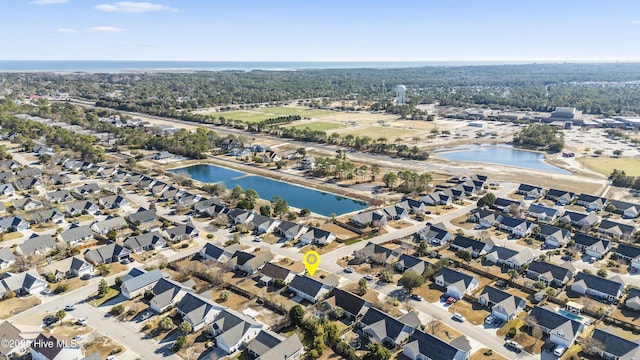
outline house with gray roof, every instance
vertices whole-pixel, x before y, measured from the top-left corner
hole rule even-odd
[[[450,248],[454,251],[466,251],[470,253],[472,257],[476,258],[489,252],[493,246],[493,244],[489,242],[484,242],[479,240],[473,239],[461,235],[457,235],[450,244]]]
[[[297,239],[307,231],[306,226],[292,222],[288,221],[281,221],[276,228],[275,231],[286,239],[289,240]]]
[[[91,183],[89,184],[85,184],[81,186],[74,189],[73,192],[75,195],[81,198],[86,198],[100,191],[99,185],[95,183]]]
[[[363,262],[368,261],[381,265],[395,262],[401,254],[401,252],[396,250],[392,250],[382,245],[370,242],[365,245],[365,247],[360,250],[355,252],[355,257],[359,259]]]
[[[628,202],[617,200],[611,199],[613,200],[609,200],[609,204],[613,205],[615,209],[615,212],[621,214],[623,218],[632,219],[638,217],[640,214],[640,204]]]
[[[398,260],[394,265],[396,269],[400,272],[404,272],[409,270],[413,270],[417,274],[422,275],[426,269],[430,267],[431,264],[417,257],[406,254],[401,254]]]
[[[93,265],[89,263],[77,256],[71,257],[71,263],[68,272],[68,277],[82,277],[86,275],[93,275],[94,271]]]
[[[392,220],[399,220],[407,218],[409,215],[409,209],[408,211],[405,207],[398,205],[392,205],[382,209],[382,210],[387,218],[387,219]]]
[[[34,234],[32,237],[26,240],[21,244],[16,247],[16,254],[25,256],[34,255],[45,255],[56,248],[56,243],[51,235],[46,235],[38,236]]]
[[[617,248],[615,252],[616,256],[617,256],[626,260],[629,261],[629,265],[637,270],[640,270],[640,246],[636,246],[628,244],[619,243]]]
[[[536,320],[536,325],[541,329],[544,334],[549,334],[549,341],[555,344],[564,346],[566,348],[573,344],[583,329],[582,323],[559,314],[554,310],[548,307],[535,306],[530,312],[530,316]]]
[[[206,325],[210,324],[222,310],[226,309],[226,307],[220,305],[213,301],[187,291],[176,307],[178,313],[183,317],[183,321],[186,321],[191,324],[193,332],[195,332],[201,329]]]
[[[17,210],[26,211],[32,211],[40,208],[43,206],[42,202],[33,198],[29,197],[24,197],[14,200],[12,203],[13,207]]]
[[[91,229],[95,232],[102,235],[106,235],[109,231],[114,230],[119,230],[127,227],[128,225],[124,218],[120,217],[114,217],[108,218],[106,220],[94,222],[91,226]]]
[[[181,241],[191,239],[199,236],[199,232],[197,228],[190,222],[185,224],[180,224],[172,228],[167,229],[163,230],[162,234],[168,239],[174,241]]]
[[[256,337],[263,327],[263,324],[244,314],[231,309],[224,309],[218,314],[214,320],[208,327],[208,332],[215,337],[216,346],[228,354],[232,353],[239,350]]]
[[[490,308],[493,316],[506,322],[514,318],[522,311],[523,311],[526,305],[526,300],[490,286],[486,286],[477,300],[480,304]]]
[[[41,183],[39,179],[34,177],[29,177],[20,179],[14,181],[13,186],[16,190],[20,191],[25,190],[29,190],[35,187],[36,186],[41,185]]]
[[[270,217],[259,214],[255,214],[252,218],[248,223],[248,227],[258,234],[263,234],[272,232],[279,224],[280,220],[270,218]]]
[[[207,209],[215,205],[220,205],[222,204],[219,198],[213,197],[214,198],[207,199],[203,199],[194,204],[193,208],[196,212],[200,213],[205,211]]]
[[[636,311],[640,311],[640,288],[634,287],[630,287],[625,302],[625,306],[631,309]]]
[[[299,298],[298,302],[305,300],[315,304],[322,296],[328,293],[339,284],[336,275],[330,275],[323,279],[317,279],[304,275],[296,275],[289,284],[288,289],[296,294],[297,298]]]
[[[161,277],[154,285],[152,289],[153,297],[150,301],[150,309],[158,313],[162,313],[179,302],[180,302],[186,293],[193,293],[192,289],[184,286],[184,285],[171,280],[166,277]]]
[[[100,211],[99,206],[90,201],[84,200],[80,200],[82,201],[78,201],[71,203],[65,204],[64,209],[65,213],[70,216],[77,216],[83,214],[88,214],[95,215]]]
[[[496,212],[483,209],[477,209],[477,211],[473,212],[470,217],[470,221],[477,223],[483,228],[489,228],[495,225],[500,223],[502,219],[502,215],[496,213]]]
[[[617,222],[604,218],[599,226],[598,231],[600,233],[614,238],[618,238],[627,240],[631,238],[636,231],[636,227],[633,223],[629,224]]]
[[[555,201],[557,205],[562,206],[566,205],[574,201],[576,197],[575,193],[564,190],[554,189],[548,189],[546,196],[547,199]]]
[[[4,184],[0,184],[0,195],[5,196],[13,196],[15,193],[15,189],[12,183],[6,183]]]
[[[500,221],[499,228],[508,232],[513,236],[522,238],[527,236],[531,234],[535,225],[531,222],[521,219],[506,216]]]
[[[540,230],[535,236],[539,239],[544,241],[546,246],[553,248],[560,247],[566,245],[569,241],[571,236],[571,232],[563,228],[557,227],[551,225],[545,224],[537,224]]]
[[[107,209],[117,209],[131,205],[127,198],[119,194],[110,196],[106,196],[99,199],[99,205]]]
[[[447,244],[451,240],[453,236],[448,231],[446,227],[443,223],[438,223],[434,224],[430,223],[426,223],[426,226],[417,232],[416,236],[421,240],[425,240],[429,243],[437,245],[442,245]]]
[[[120,287],[121,295],[128,299],[131,299],[137,296],[143,294],[147,290],[151,290],[158,281],[163,278],[168,277],[168,275],[164,274],[158,269],[155,269],[148,272],[146,271],[138,276],[134,277],[122,282]]]
[[[13,264],[14,264],[16,259],[14,254],[12,253],[10,248],[6,247],[1,247],[0,250],[0,269],[5,269]]]
[[[58,224],[62,222],[65,217],[64,213],[60,212],[57,208],[50,208],[52,209],[47,209],[35,212],[30,215],[31,223],[36,224],[46,223],[49,222]]]
[[[542,261],[532,261],[527,268],[526,276],[536,281],[542,281],[546,286],[562,287],[575,275],[576,270],[570,262],[566,262],[562,265],[558,265]]]
[[[0,218],[0,232],[9,232],[24,231],[29,229],[29,222],[20,216],[9,216]]]
[[[332,242],[336,239],[336,235],[329,231],[313,227],[309,227],[305,233],[300,236],[300,242],[303,244],[309,244],[324,245],[328,244]]]
[[[119,262],[124,259],[129,257],[131,253],[128,249],[123,247],[118,244],[113,242],[110,242],[105,245],[91,250],[87,250],[84,254],[86,260],[91,264],[95,265],[103,263],[108,264],[114,262]]]
[[[424,213],[425,209],[425,203],[422,202],[418,200],[415,200],[407,198],[405,199],[404,199],[395,206],[398,206],[404,208],[407,212],[417,214]]]
[[[634,341],[623,338],[617,335],[614,329],[608,327],[603,328],[596,328],[591,337],[596,343],[595,351],[602,359],[631,360],[640,359],[640,341],[637,339]]]
[[[510,213],[512,208],[524,209],[524,203],[516,200],[507,199],[507,198],[498,197],[493,204],[492,207],[505,213]]]
[[[606,198],[596,196],[588,194],[580,194],[577,198],[576,203],[585,207],[589,211],[599,211],[603,209],[607,205],[608,201]]]
[[[589,295],[598,298],[613,301],[617,299],[621,296],[625,286],[624,282],[618,275],[608,279],[596,275],[579,272],[576,276],[574,281],[571,286],[571,290],[581,294]]]
[[[50,263],[42,269],[43,274],[52,274],[56,279],[61,280],[74,277],[81,277],[85,275],[93,275],[94,271],[93,265],[90,264],[84,260],[79,256],[74,256]]]
[[[74,200],[75,199],[68,190],[64,189],[63,190],[59,190],[47,193],[47,197],[51,202],[56,203],[62,203]]]
[[[527,211],[528,215],[534,217],[538,222],[549,223],[554,221],[560,214],[560,210],[540,204],[535,203],[530,205],[529,209]]]
[[[0,183],[5,184],[5,183],[9,183],[13,180],[15,176],[13,172],[9,171],[0,171]],[[1,184],[0,186],[1,188]]]
[[[331,310],[338,306],[344,310],[346,318],[353,321],[358,321],[368,310],[373,304],[365,299],[350,292],[336,288],[333,288],[322,304],[325,310]]]
[[[611,241],[604,239],[596,238],[583,233],[576,232],[573,238],[575,247],[586,254],[587,256],[594,257],[598,259],[602,259],[607,252],[611,249]]]
[[[436,285],[446,288],[446,294],[459,300],[466,294],[471,294],[478,286],[478,280],[473,276],[445,267],[443,267],[434,277]]]
[[[158,231],[154,231],[130,237],[125,240],[123,244],[124,246],[133,252],[140,252],[158,249],[162,248],[166,246],[166,240]]]
[[[370,307],[365,314],[359,324],[363,334],[366,337],[372,342],[379,342],[388,347],[395,347],[404,343],[413,333],[420,324],[419,318],[415,324],[416,314],[413,312],[408,313],[397,319],[384,312],[373,307]]]
[[[0,298],[7,295],[7,293],[12,292],[18,295],[31,294],[37,294],[43,291],[47,286],[46,280],[42,279],[35,269],[31,269],[17,274],[6,272],[0,279]]]
[[[387,217],[383,211],[379,210],[372,210],[368,211],[365,211],[351,217],[350,221],[355,225],[359,227],[381,227],[385,225],[387,221]]]
[[[273,259],[273,255],[268,251],[258,252],[254,252],[236,251],[232,257],[227,263],[228,265],[233,267],[234,270],[240,271],[248,275],[253,275],[268,262],[269,262]]]
[[[286,339],[279,335],[270,331],[262,329],[258,334],[247,346],[247,350],[258,360],[269,360],[273,359],[296,360],[302,357],[303,351],[303,346],[297,334],[293,334]]]
[[[450,205],[453,201],[453,196],[449,195],[442,191],[438,191],[433,193],[425,195],[426,196],[421,197],[420,201],[424,204],[429,206],[444,205]]]
[[[69,184],[72,182],[70,177],[66,174],[62,174],[58,173],[60,174],[54,174],[49,176],[49,180],[55,185],[64,185]]]
[[[199,252],[200,256],[203,260],[208,260],[210,259],[221,263],[225,263],[232,258],[236,251],[240,250],[239,244],[233,244],[229,246],[225,247],[207,242]]]
[[[525,196],[525,199],[532,200],[536,199],[540,197],[544,194],[544,190],[542,187],[526,184],[520,184],[517,190],[516,189],[516,194],[519,194]]]
[[[433,359],[444,360],[469,360],[470,350],[460,349],[453,345],[453,342],[448,343],[435,336],[419,330],[416,330],[409,338],[407,342],[403,347],[402,354],[411,360]]]
[[[92,239],[94,234],[90,227],[85,225],[86,226],[72,226],[67,230],[62,232],[60,235],[61,239],[73,247],[77,246],[86,241]]]
[[[512,268],[519,269],[529,264],[533,259],[534,255],[527,247],[519,251],[499,246],[494,246],[488,253],[485,258],[485,260],[499,266],[505,266]]]
[[[140,207],[136,212],[129,215],[128,220],[131,224],[138,225],[144,224],[156,221],[158,219],[156,213],[155,209],[147,209]]]
[[[231,221],[235,224],[243,224],[247,223],[256,215],[255,212],[247,210],[235,208],[235,209],[228,210],[227,215]]]
[[[588,229],[592,227],[598,223],[600,219],[594,212],[586,213],[582,213],[571,211],[565,211],[563,215],[557,220],[564,223],[570,224],[575,227],[581,229]]]
[[[292,281],[296,274],[288,269],[273,263],[268,262],[259,270],[260,276],[258,282],[267,286],[272,285],[275,280],[281,280],[284,284],[288,284]]]
[[[17,358],[28,353],[29,351],[29,341],[22,337],[22,331],[17,328],[8,321],[3,321],[0,325],[0,358],[12,359]],[[0,292],[2,291],[0,286]]]

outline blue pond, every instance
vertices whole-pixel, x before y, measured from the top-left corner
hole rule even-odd
[[[274,196],[278,196],[285,200],[293,207],[301,209],[306,208],[315,213],[325,216],[329,216],[334,213],[338,215],[364,209],[368,207],[367,203],[283,182],[255,175],[251,175],[241,172],[213,165],[204,164],[169,170],[174,173],[183,173],[191,178],[204,183],[214,183],[223,182],[229,190],[239,184],[244,189],[255,189],[262,199],[271,200]]]
[[[515,149],[503,146],[479,145],[471,145],[469,146],[463,146],[441,149],[437,152],[437,156],[456,161],[464,161],[490,163],[531,169],[552,172],[560,174],[571,174],[571,172],[544,162],[544,154],[535,152]]]

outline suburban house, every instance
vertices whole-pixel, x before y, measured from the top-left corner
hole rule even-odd
[[[102,235],[106,235],[110,231],[114,230],[119,230],[127,227],[128,225],[124,218],[120,217],[114,217],[108,218],[106,220],[94,222],[91,226],[91,229],[95,232]]]
[[[9,232],[24,231],[29,229],[29,222],[24,219],[23,217],[19,216],[9,216],[0,218],[0,232]]]
[[[13,172],[9,171],[0,171],[0,184],[4,184],[9,183],[13,180],[15,176]],[[0,188],[2,188],[2,185],[0,185]]]
[[[381,245],[370,242],[365,245],[365,247],[360,250],[355,252],[355,257],[361,261],[370,261],[376,264],[385,264],[393,262],[399,258],[400,252],[392,250]]]
[[[575,275],[576,270],[571,263],[567,262],[561,265],[556,265],[551,263],[539,261],[532,261],[527,268],[527,277],[528,277],[534,280],[543,282],[546,286],[562,287]]]
[[[62,232],[60,235],[61,239],[73,247],[77,246],[86,241],[93,238],[94,234],[90,227],[85,225],[86,226],[72,226],[67,230]]]
[[[574,201],[576,197],[575,193],[563,190],[555,189],[548,189],[546,196],[547,199],[555,201],[557,205],[562,206],[566,205]]]
[[[626,224],[612,221],[608,219],[603,219],[599,226],[598,231],[600,233],[611,237],[623,239],[630,239],[632,235],[637,231],[635,225]]]
[[[502,218],[500,223],[499,228],[508,232],[513,236],[518,237],[525,237],[529,235],[533,230],[534,224],[528,221],[516,218],[506,216]]]
[[[555,344],[563,346],[567,348],[572,345],[582,331],[583,327],[582,323],[559,314],[551,308],[535,306],[530,312],[530,316],[536,320],[536,326],[540,327],[544,334],[549,334],[549,341]]]
[[[0,195],[5,196],[13,196],[15,193],[15,189],[12,183],[6,183],[4,184],[0,184]]]
[[[524,204],[522,202],[505,198],[497,197],[492,207],[501,211],[505,213],[510,213],[512,209],[522,209],[524,208]]]
[[[632,219],[638,217],[640,214],[640,204],[633,203],[617,200],[609,200],[609,204],[613,205],[616,213],[622,214],[622,218]]]
[[[337,277],[333,275],[328,276],[323,279],[317,279],[304,275],[296,275],[288,285],[288,289],[294,293],[299,298],[298,302],[306,300],[312,303],[316,303],[321,298],[339,284]]]
[[[420,324],[420,320],[414,312],[410,312],[397,319],[384,312],[373,307],[370,307],[365,314],[359,324],[361,328],[363,335],[368,338],[372,342],[379,342],[388,347],[395,347],[404,343]]]
[[[387,221],[387,217],[383,211],[379,210],[373,210],[369,211],[363,212],[351,217],[351,222],[357,226],[362,227],[381,227],[385,225]]]
[[[86,260],[90,263],[94,265],[104,263],[106,264],[114,262],[118,262],[124,259],[129,257],[131,253],[127,248],[123,247],[118,244],[114,242],[110,242],[105,245],[96,249],[91,250],[87,250],[84,254]]]
[[[40,208],[43,206],[42,202],[41,202],[30,197],[25,197],[14,200],[12,204],[13,206],[16,210],[27,211],[32,211]]]
[[[53,262],[41,269],[44,274],[52,274],[57,280],[61,280],[74,277],[91,276],[94,274],[94,266],[82,259],[78,255],[73,257],[69,257],[59,261]]]
[[[38,236],[33,233],[32,237],[26,240],[21,244],[16,247],[16,254],[25,256],[34,255],[45,255],[56,248],[56,243],[51,235],[46,235]]]
[[[17,358],[29,352],[29,342],[21,336],[22,332],[8,321],[3,321],[0,325],[0,358],[11,359]]]
[[[133,252],[139,252],[153,250],[165,247],[166,245],[166,240],[158,231],[154,231],[127,238],[124,242],[124,246]]]
[[[623,338],[617,335],[614,329],[607,327],[602,328],[596,328],[591,337],[597,344],[595,351],[602,359],[626,360],[640,359],[640,341],[637,340],[633,341]]]
[[[60,212],[56,207],[51,209],[47,209],[35,212],[31,214],[31,222],[35,224],[47,223],[48,222],[60,224],[63,221],[65,217],[64,213]]]
[[[92,183],[90,184],[85,184],[81,186],[74,189],[73,192],[76,195],[81,198],[85,198],[95,193],[99,193],[100,189],[97,183]]]
[[[478,280],[474,277],[446,267],[443,267],[435,277],[435,283],[440,286],[446,288],[446,294],[455,298],[458,300],[467,294],[471,294],[478,286]]]
[[[404,207],[397,205],[393,205],[383,208],[382,210],[386,216],[389,220],[398,220],[407,218],[409,215],[409,210],[408,210]]]
[[[11,252],[10,248],[7,248],[3,247],[1,248],[0,249],[0,269],[4,269],[10,266],[14,263],[15,263],[15,255]]]
[[[288,284],[292,281],[295,276],[295,273],[288,269],[273,263],[267,262],[260,270],[260,277],[258,281],[263,284],[267,286],[271,286],[275,280],[281,280],[284,284]]]
[[[563,215],[557,219],[561,222],[570,224],[575,227],[581,229],[585,228],[586,229],[590,228],[597,224],[600,220],[598,216],[594,212],[588,213],[580,213],[572,211],[565,211]]]
[[[516,189],[516,194],[524,195],[526,199],[530,200],[534,200],[540,197],[544,194],[544,189],[541,187],[531,185],[527,184],[520,184],[517,190]]]
[[[407,211],[411,213],[417,214],[422,213],[425,211],[425,205],[423,202],[416,200],[410,199],[406,198],[408,199],[404,199],[395,206],[399,206],[403,208]]]
[[[185,240],[192,239],[199,236],[199,232],[195,226],[191,222],[186,224],[180,224],[172,228],[163,231],[164,236],[170,240],[175,241],[181,241]]]
[[[35,177],[28,177],[20,179],[14,181],[13,186],[16,190],[20,191],[25,190],[29,190],[35,187],[36,186],[41,185],[41,183],[39,179]],[[5,192],[7,191],[6,189]]]
[[[121,195],[111,195],[113,196],[108,196],[100,198],[99,201],[99,205],[107,209],[118,209],[130,205],[130,203],[127,198]]]
[[[204,260],[214,260],[221,263],[226,263],[234,255],[236,251],[240,249],[239,244],[234,244],[227,247],[223,247],[212,243],[206,243],[200,251],[199,253],[201,258]]]
[[[59,360],[84,359],[84,351],[80,345],[73,343],[68,343],[52,335],[48,336],[41,333],[30,344],[31,359],[36,360]]]
[[[465,349],[461,349],[455,346],[456,339],[449,343],[446,342],[435,336],[419,330],[416,330],[409,338],[407,342],[403,347],[402,354],[411,360],[467,360],[470,356],[470,350]]]
[[[301,358],[304,350],[301,341],[295,333],[285,339],[281,336],[270,331],[261,330],[257,336],[251,341],[247,347],[247,350],[254,356],[256,360],[269,360],[273,359],[294,360]]]
[[[96,205],[90,201],[83,200],[70,203],[65,205],[64,208],[65,213],[70,216],[77,216],[83,214],[89,214],[93,215],[97,214],[100,210],[98,205]]]
[[[631,309],[636,311],[640,311],[640,288],[635,287],[631,287],[627,295],[625,302],[625,306]]]
[[[206,325],[210,324],[222,310],[226,309],[226,307],[219,305],[213,301],[190,292],[186,292],[176,307],[178,313],[182,316],[183,320],[191,324],[193,333],[201,329]]]
[[[72,182],[70,177],[66,174],[54,174],[50,176],[50,181],[54,183],[52,184],[59,185],[64,185],[69,184]]]
[[[473,239],[461,235],[457,235],[454,239],[450,244],[450,248],[454,251],[466,251],[470,253],[472,257],[476,258],[489,252],[494,245],[490,242],[484,242],[479,240]]]
[[[214,337],[216,346],[228,354],[232,353],[239,350],[256,337],[263,327],[263,324],[244,314],[231,309],[224,309],[219,313],[208,327],[207,332]]]
[[[493,316],[506,322],[514,318],[522,311],[523,311],[526,305],[526,300],[490,286],[485,286],[477,301],[482,305],[490,308]]]
[[[326,310],[330,310],[336,307],[339,307],[343,309],[346,317],[350,320],[357,321],[364,315],[373,304],[359,296],[349,292],[336,288],[334,288],[328,295],[326,299],[323,303],[323,305]]]
[[[640,270],[640,247],[623,243],[619,243],[615,253],[619,257],[629,261],[629,265],[637,270]]]
[[[281,221],[279,225],[276,227],[275,231],[286,239],[291,240],[298,238],[307,231],[307,228],[303,225],[288,221]]]
[[[545,224],[539,224],[538,226],[540,230],[535,236],[539,239],[544,240],[545,246],[553,248],[561,247],[565,245],[569,242],[571,236],[571,232],[565,229]]]
[[[469,220],[473,222],[477,223],[483,228],[489,228],[501,222],[503,216],[496,213],[496,212],[483,209],[477,209],[477,211],[473,212],[470,217]]]
[[[239,143],[234,139],[231,138],[227,138],[223,140],[220,146],[221,149],[224,150],[230,150],[236,148],[241,147],[241,144]]]
[[[603,209],[607,204],[608,200],[605,198],[587,194],[580,194],[577,198],[576,203],[585,207],[589,211],[599,211]]]
[[[37,294],[43,291],[47,286],[46,280],[42,279],[35,269],[31,269],[17,274],[6,272],[0,281],[0,298],[7,295],[8,292],[13,292],[18,295]]]
[[[127,299],[131,299],[139,295],[142,295],[145,291],[153,289],[154,285],[162,278],[169,276],[164,274],[159,269],[155,269],[148,272],[145,272],[139,275],[122,282],[120,289],[122,295]]]
[[[551,207],[548,207],[543,204],[539,204],[531,204],[527,211],[528,215],[534,217],[539,222],[544,222],[549,223],[554,221],[560,214],[559,210]]]
[[[221,204],[220,200],[214,197],[214,198],[207,199],[203,199],[198,202],[194,204],[193,208],[196,212],[200,213],[213,206],[217,205],[221,205]]]
[[[68,272],[67,276],[72,277],[77,277],[90,276],[94,274],[94,266],[77,256],[75,256],[67,259],[71,259],[71,263]]]
[[[62,203],[74,200],[75,199],[68,190],[58,190],[51,192],[47,193],[47,197],[51,202],[56,203]]]
[[[258,234],[270,233],[280,224],[280,220],[273,219],[269,217],[257,214],[248,222],[248,227]]]
[[[618,275],[608,279],[596,275],[579,272],[576,276],[574,281],[571,286],[571,290],[581,294],[589,295],[598,298],[613,301],[621,296],[625,286],[621,278]]]
[[[157,313],[162,313],[179,302],[183,298],[186,293],[192,293],[193,290],[184,286],[165,277],[161,277],[155,284],[152,289],[153,297],[150,301],[150,308]]]
[[[597,258],[598,259],[602,259],[607,252],[611,249],[611,241],[590,236],[582,233],[576,232],[573,238],[575,247],[583,252],[588,256]]]
[[[443,223],[439,223],[435,224],[427,223],[425,227],[418,231],[416,235],[420,240],[424,240],[431,244],[442,245],[447,244],[453,236],[448,231]]]
[[[528,248],[518,251],[506,248],[507,247],[494,246],[489,253],[485,256],[485,260],[500,266],[506,266],[510,268],[520,269],[528,264],[533,260],[534,256],[532,252]]]
[[[128,220],[131,224],[138,225],[149,223],[156,221],[158,218],[154,209],[147,209],[140,207],[136,212],[129,215]]]
[[[302,235],[300,237],[300,242],[303,244],[311,244],[324,245],[328,244],[332,242],[336,239],[336,235],[328,231],[313,227],[311,227]]]
[[[396,269],[400,272],[404,272],[409,270],[413,270],[417,275],[422,275],[427,268],[431,266],[431,264],[417,257],[406,254],[401,254],[398,260],[394,265]]]
[[[423,204],[431,206],[442,205],[450,205],[453,201],[453,197],[450,195],[448,195],[441,191],[440,191],[425,195],[420,200]]]
[[[256,253],[257,252],[253,252],[249,253],[244,251],[236,251],[232,257],[227,263],[228,265],[233,267],[234,270],[240,271],[248,275],[253,275],[268,262],[269,262],[273,259],[273,255],[269,251]]]

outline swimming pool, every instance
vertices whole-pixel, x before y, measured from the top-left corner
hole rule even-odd
[[[584,319],[583,317],[571,312],[567,311],[563,309],[559,309],[558,308],[557,313],[568,318],[582,323]]]

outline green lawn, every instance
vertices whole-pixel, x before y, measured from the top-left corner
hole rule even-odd
[[[312,131],[325,131],[342,128],[347,127],[341,124],[326,122],[314,121],[307,123],[294,125],[290,127],[302,130],[307,128]]]
[[[411,136],[418,134],[419,133],[413,130],[408,130],[390,127],[376,126],[365,128],[359,128],[355,130],[340,133],[343,137],[349,134],[360,137],[367,136],[375,140],[383,137],[387,139],[390,144],[397,138],[403,138]]]
[[[267,114],[255,111],[236,110],[238,111],[232,111],[216,113],[215,115],[219,117],[220,116],[226,119],[230,119],[250,123],[254,123],[266,120],[274,117],[274,114]]]
[[[610,175],[614,169],[623,170],[630,176],[640,176],[640,158],[624,157],[620,158],[600,157],[589,157],[585,159],[586,166],[604,175]],[[583,161],[583,159],[579,159],[579,161]]]
[[[270,108],[262,108],[247,110],[239,110],[215,113],[214,115],[217,117],[221,116],[227,119],[237,120],[248,123],[254,123],[263,121],[268,119],[291,115],[299,115],[304,118],[308,118],[321,116],[325,116],[335,113],[329,110],[311,109],[284,107],[272,107]]]

